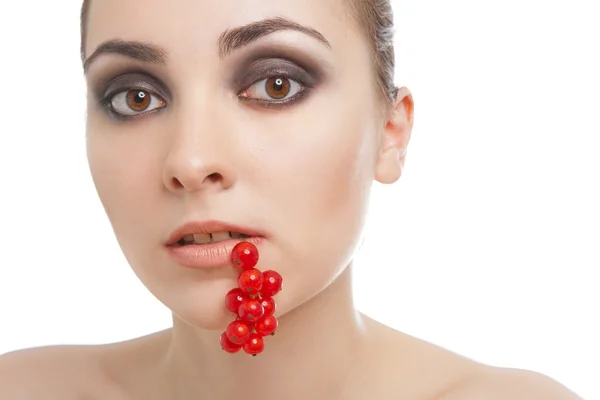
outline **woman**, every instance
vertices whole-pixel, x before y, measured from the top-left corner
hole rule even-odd
[[[356,311],[352,299],[351,276],[353,255],[360,247],[372,180],[389,185],[400,179],[413,123],[413,100],[408,89],[393,86],[392,16],[388,0],[230,1],[157,1],[87,0],[82,11],[82,54],[88,87],[88,159],[96,188],[125,256],[142,283],[173,312],[173,328],[129,341],[100,346],[40,348],[6,354],[0,361],[0,398],[223,399],[480,399],[576,399],[575,395],[555,381],[532,372],[487,367],[389,328]],[[257,358],[242,351],[230,354],[221,337],[233,318],[224,303],[225,295],[238,284],[239,268],[228,259],[239,236],[246,235],[259,251],[257,268],[276,271],[284,278],[283,290],[275,295],[278,324],[275,336],[267,336]],[[195,240],[194,254],[185,256],[173,249]]]

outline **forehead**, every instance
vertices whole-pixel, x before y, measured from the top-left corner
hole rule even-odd
[[[86,46],[88,56],[101,42],[112,39],[135,40],[151,42],[176,51],[189,52],[192,48],[194,52],[210,51],[217,48],[217,40],[223,31],[267,18],[284,17],[318,31],[332,44],[332,48],[348,46],[360,39],[356,28],[349,17],[346,0],[168,0],[93,0],[88,11]]]

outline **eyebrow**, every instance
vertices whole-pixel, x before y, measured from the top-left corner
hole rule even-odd
[[[247,25],[227,30],[221,34],[218,40],[219,55],[222,59],[235,50],[251,43],[265,36],[277,31],[284,30],[294,30],[313,37],[331,49],[329,41],[317,30],[300,24],[296,22],[283,17],[274,17],[251,23]]]
[[[168,52],[158,46],[152,44],[135,41],[125,41],[116,39],[106,41],[99,45],[93,53],[84,61],[83,66],[84,72],[85,74],[93,61],[103,54],[118,54],[144,62],[154,64],[165,65],[168,59]]]
[[[329,48],[331,48],[330,42],[317,30],[303,25],[283,17],[275,17],[261,20],[239,27],[227,30],[221,34],[217,41],[219,55],[222,59],[234,51],[276,31],[287,30],[294,30],[315,38]],[[93,61],[103,54],[118,54],[147,63],[165,65],[169,57],[169,53],[165,49],[153,44],[136,41],[128,41],[113,39],[101,43],[95,50],[82,64],[85,74]]]

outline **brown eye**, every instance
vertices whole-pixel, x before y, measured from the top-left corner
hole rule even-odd
[[[131,108],[134,111],[139,111],[137,112],[144,111],[150,104],[150,94],[142,90],[129,90],[126,95],[126,102],[127,106]]]
[[[266,80],[265,87],[266,93],[271,97],[276,99],[280,99],[285,97],[289,92],[291,87],[290,82],[287,78],[279,77],[273,77]]]
[[[305,89],[302,85],[295,80],[280,76],[272,76],[272,77],[261,80],[253,84],[247,89],[238,95],[243,98],[259,100],[267,102],[271,101],[275,103],[279,100],[286,100],[293,97],[297,94]]]
[[[146,113],[166,106],[166,101],[161,97],[147,90],[134,89],[123,91],[118,93],[111,98],[110,103],[112,110],[117,114],[123,116],[134,116]]]

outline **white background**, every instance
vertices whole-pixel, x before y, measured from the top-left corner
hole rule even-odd
[[[366,242],[357,260],[356,291],[359,308],[385,323],[485,363],[535,370],[550,375],[588,399],[600,399],[599,338],[600,188],[600,26],[596,1],[522,1],[413,0],[395,2],[397,33],[397,84],[409,86],[415,98],[415,125],[402,179],[388,188],[376,183]],[[138,281],[123,258],[89,176],[84,145],[85,87],[79,60],[79,1],[1,1],[0,6],[0,203],[0,353],[25,347],[55,344],[102,343],[123,340],[170,326],[170,314]]]

